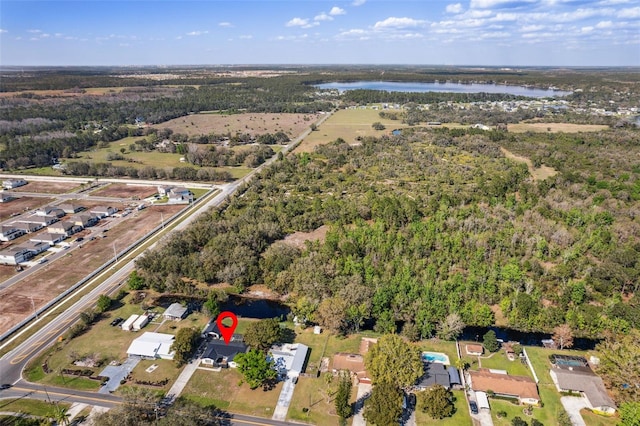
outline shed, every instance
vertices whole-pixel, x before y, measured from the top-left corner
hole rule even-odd
[[[447,369],[448,375],[449,373],[449,378],[451,385],[461,385],[462,383],[460,377],[459,372],[457,368],[450,365]]]
[[[183,306],[179,303],[172,303],[166,310],[163,314],[164,319],[179,321],[185,317],[189,308]]]

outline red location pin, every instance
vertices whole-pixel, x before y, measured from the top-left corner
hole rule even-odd
[[[219,314],[217,318],[216,322],[224,340],[226,345],[228,345],[237,326],[238,322],[236,315],[233,312],[226,311]],[[231,326],[226,326],[223,322],[226,318],[230,318],[232,322]]]

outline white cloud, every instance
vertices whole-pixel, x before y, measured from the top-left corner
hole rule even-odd
[[[314,20],[317,21],[330,21],[334,19],[333,17],[323,12],[314,17]]]
[[[0,29],[0,34],[3,33],[8,33],[8,30],[4,29]]]
[[[634,7],[632,8],[627,8],[620,10],[617,14],[618,17],[623,18],[636,18],[640,17],[640,7]]]
[[[192,31],[185,34],[188,36],[198,36],[206,34],[208,34],[208,31]]]
[[[299,26],[302,27],[308,25],[309,21],[306,19],[295,17],[286,23],[286,26],[289,27]]]
[[[461,3],[457,3],[453,4],[450,4],[446,6],[446,12],[449,13],[457,14],[462,12],[463,11],[463,7]]]
[[[599,29],[613,28],[613,22],[611,21],[599,21],[601,22],[597,23],[595,27]]]
[[[26,31],[29,33],[35,34],[42,33],[42,30],[36,29],[31,29]]]
[[[522,32],[534,32],[543,30],[546,27],[543,25],[526,25],[520,28],[521,33]]]
[[[330,10],[329,15],[333,16],[344,15],[346,14],[346,11],[339,7],[335,6]]]
[[[238,37],[241,39],[246,40],[254,39],[252,35],[242,35]]]
[[[352,3],[352,5],[358,7],[356,6],[360,6],[364,4],[365,4],[366,0],[354,0]]]
[[[230,28],[233,27],[233,24],[229,22],[220,22],[219,21],[218,26],[222,27],[226,27]]]
[[[505,4],[509,3],[513,3],[513,0],[471,0],[470,5],[471,8],[491,8]]]
[[[390,17],[384,20],[376,22],[374,26],[375,29],[380,29],[393,28],[397,29],[408,28],[423,26],[426,22],[421,20],[417,20],[412,18],[404,17],[399,18],[397,17]]]

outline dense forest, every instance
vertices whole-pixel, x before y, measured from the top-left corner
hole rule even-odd
[[[409,330],[424,338],[440,332],[446,325],[443,320],[457,315],[466,325],[488,326],[497,322],[523,331],[548,331],[560,324],[568,324],[578,336],[599,337],[606,330],[621,331],[640,326],[639,280],[640,219],[640,133],[621,129],[588,134],[515,134],[456,129],[417,129],[402,135],[363,139],[360,146],[349,145],[340,139],[318,148],[314,154],[291,155],[265,169],[241,196],[203,218],[159,249],[145,255],[136,265],[147,285],[161,291],[197,292],[198,283],[230,283],[239,289],[262,282],[278,293],[288,296],[296,314],[345,334],[370,325],[382,332]],[[535,181],[524,165],[505,158],[501,146],[555,168],[559,174]],[[328,224],[326,236],[299,249],[282,240],[293,232],[313,230]]]

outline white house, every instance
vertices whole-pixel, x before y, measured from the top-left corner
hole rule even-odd
[[[6,180],[3,180],[3,187],[6,189],[14,189],[18,187],[26,185],[28,183],[26,180],[20,179],[10,179]]]
[[[83,228],[70,221],[62,221],[48,227],[48,232],[58,234],[63,234],[67,236],[70,236],[78,232],[82,231]]]
[[[32,257],[32,253],[28,249],[17,247],[10,247],[0,252],[0,264],[12,265],[16,265],[20,263],[24,262],[28,260]]]
[[[170,320],[179,321],[185,317],[189,308],[183,306],[179,303],[172,303],[166,310],[163,314],[163,318]]]
[[[51,246],[56,244],[65,239],[66,235],[62,234],[42,233],[33,236],[30,241],[47,243]]]
[[[0,190],[0,203],[3,203],[11,201],[14,197],[12,197],[11,193],[8,193],[2,190]]]
[[[139,337],[133,340],[126,353],[131,357],[138,357],[148,359],[165,359],[172,360],[175,355],[175,351],[171,351],[171,347],[173,343],[175,336],[168,334],[149,332],[145,332]]]
[[[43,228],[45,226],[41,224],[43,223],[39,223],[27,222],[20,221],[16,222],[13,222],[11,225],[20,230],[24,233],[32,233],[37,231]]]
[[[91,209],[90,212],[91,213],[95,214],[98,218],[102,218],[114,215],[118,210],[117,208],[109,206],[96,206]]]
[[[2,225],[0,228],[0,241],[5,241],[5,242],[13,240],[25,234],[25,232],[12,224],[10,225]]]
[[[16,248],[26,249],[34,256],[45,251],[49,249],[50,244],[46,242],[41,242],[27,241],[17,246]]]
[[[591,409],[597,412],[604,414],[611,415],[615,413],[617,409],[615,404],[608,394],[602,379],[594,373],[588,366],[584,367],[576,366],[556,366],[550,370],[550,375],[559,392],[578,392],[584,396]]]
[[[290,378],[298,377],[303,372],[309,348],[303,344],[298,343],[294,344],[290,344],[276,345],[272,346],[270,353],[275,363],[276,368],[281,375],[285,375]]]

